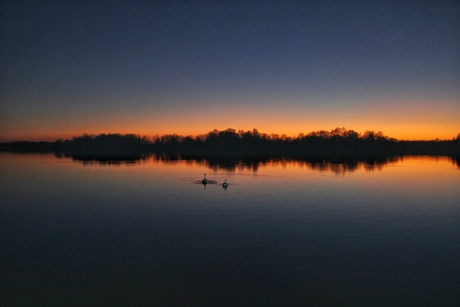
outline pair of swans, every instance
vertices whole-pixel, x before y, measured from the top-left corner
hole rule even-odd
[[[202,181],[202,184],[206,185],[208,182],[207,177],[206,179],[206,174],[204,174],[204,177]],[[222,186],[225,188],[229,187],[228,186],[227,180],[226,178],[223,184],[222,182]]]

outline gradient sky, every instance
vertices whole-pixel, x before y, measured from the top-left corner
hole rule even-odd
[[[0,5],[0,141],[23,140],[53,140],[88,133],[136,133],[148,135],[171,133],[194,135],[229,128],[293,135],[322,129],[331,130],[338,126],[362,132],[366,130],[381,130],[387,135],[401,139],[450,139],[460,133],[460,2],[455,1],[102,1],[2,1]]]

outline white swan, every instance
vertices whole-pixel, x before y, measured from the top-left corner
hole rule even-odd
[[[204,174],[204,177],[202,181],[202,184],[207,184],[208,180],[206,178],[206,174]]]
[[[221,185],[225,188],[229,187],[228,186],[227,179],[225,179],[224,183]]]

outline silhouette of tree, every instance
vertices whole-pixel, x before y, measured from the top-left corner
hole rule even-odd
[[[223,154],[248,153],[255,154],[268,153],[306,155],[394,155],[417,154],[440,155],[460,156],[460,132],[453,140],[415,141],[400,141],[386,136],[380,131],[368,130],[362,135],[353,130],[338,127],[330,131],[322,130],[310,132],[306,134],[302,133],[293,138],[286,135],[270,134],[261,133],[256,129],[246,131],[229,128],[222,131],[215,129],[205,134],[195,136],[182,136],[175,134],[169,134],[150,137],[133,134],[106,134],[92,135],[85,133],[83,135],[66,140],[58,140],[54,142],[14,142],[0,144],[0,150],[31,152],[63,152],[81,156],[89,155],[108,156],[136,155],[154,152],[158,153],[191,154]]]

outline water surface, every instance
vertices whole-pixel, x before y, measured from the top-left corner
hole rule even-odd
[[[342,161],[275,159],[229,162],[147,156],[140,160],[114,161],[78,160],[50,155],[25,155],[0,153],[0,192],[1,210],[0,261],[3,301],[7,304],[62,304],[70,302],[82,305],[149,303],[163,305],[294,305],[303,304],[340,305],[452,305],[460,301],[460,169],[457,162],[447,157],[407,157],[379,160],[357,160],[350,164]],[[205,172],[214,183],[203,186],[200,182]],[[230,184],[225,190],[221,184],[226,179]]]

